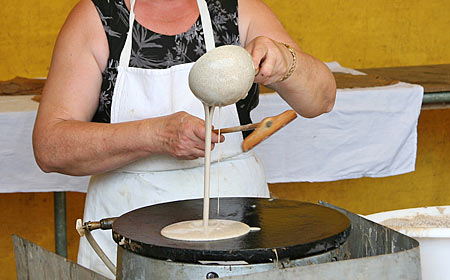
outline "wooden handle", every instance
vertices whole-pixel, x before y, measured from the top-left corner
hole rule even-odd
[[[276,116],[266,118],[261,121],[256,128],[250,135],[246,137],[242,144],[242,148],[245,153],[268,137],[277,131],[296,118],[298,116],[294,110],[288,110]]]
[[[233,127],[226,128],[220,129],[220,134],[222,134],[236,132],[251,130],[257,128],[260,124],[261,123],[257,123],[253,124],[250,124]],[[217,134],[219,133],[219,129],[214,129],[213,132]]]

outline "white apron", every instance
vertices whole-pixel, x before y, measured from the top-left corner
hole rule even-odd
[[[169,156],[159,155],[143,159],[108,173],[92,176],[90,182],[86,199],[83,221],[94,221],[109,217],[116,217],[137,208],[165,202],[203,197],[204,159],[188,160],[178,160]],[[121,53],[111,109],[111,123],[131,121],[167,115],[181,111],[185,111],[204,120],[204,109],[202,104],[190,91],[188,84],[188,75],[193,63],[177,65],[167,69],[144,69],[128,67],[131,54],[132,30],[135,16],[134,11],[134,0],[131,1],[129,29],[125,45]],[[211,163],[211,197],[268,197],[269,193],[263,168],[259,160],[251,153],[242,153],[241,144],[243,139],[241,133],[227,134],[225,143],[216,146],[212,154],[212,160],[220,158],[220,164]],[[108,277],[115,278],[95,253],[85,238],[81,238],[78,255],[78,263]],[[215,47],[213,32],[208,9],[205,0],[197,0],[204,32],[207,51]],[[91,233],[109,258],[116,264],[116,246],[110,231],[97,230]],[[216,117],[213,125],[224,127],[240,125],[235,104],[222,108],[219,124]],[[216,109],[215,117],[219,115]]]

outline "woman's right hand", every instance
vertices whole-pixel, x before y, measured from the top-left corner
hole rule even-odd
[[[190,160],[205,156],[205,124],[204,120],[184,112],[178,112],[167,116],[160,118],[156,137],[161,146],[161,152],[172,156],[178,159]],[[213,132],[211,136],[211,148],[214,149],[214,144],[219,142],[218,135]],[[224,141],[224,137],[222,134],[220,143]],[[153,133],[156,131],[149,131],[149,133]],[[154,136],[149,136],[151,140]]]

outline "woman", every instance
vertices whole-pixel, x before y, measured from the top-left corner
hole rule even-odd
[[[169,201],[202,197],[204,142],[205,130],[201,103],[189,91],[187,77],[190,67],[208,49],[221,45],[234,44],[244,46],[252,56],[258,72],[254,80],[277,91],[288,104],[304,117],[313,117],[332,110],[335,96],[335,82],[329,70],[322,62],[303,52],[289,36],[270,9],[259,0],[136,0],[81,0],[72,10],[57,39],[47,82],[45,86],[34,130],[33,139],[36,161],[45,172],[57,172],[72,175],[92,175],[86,200],[84,220],[93,220],[120,215],[138,207]],[[241,134],[228,135],[221,149],[221,174],[227,174],[226,178],[222,178],[219,191],[212,190],[212,195],[265,197],[269,195],[262,166],[253,154],[240,152]],[[258,92],[254,87],[245,100],[223,108],[221,126],[226,127],[249,121],[249,112],[256,105]],[[80,264],[109,276],[112,276],[86,242],[81,239],[78,260]],[[115,261],[115,245],[108,232],[93,232],[94,236],[109,257]],[[218,135],[212,134],[212,145],[219,142]],[[214,164],[211,173],[217,172]]]

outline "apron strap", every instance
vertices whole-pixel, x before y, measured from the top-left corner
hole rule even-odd
[[[203,28],[205,43],[207,52],[215,48],[215,44],[214,35],[211,22],[210,14],[205,0],[197,0],[201,20]],[[119,61],[119,66],[128,67],[131,55],[132,47],[132,39],[133,27],[135,19],[134,7],[135,5],[135,0],[130,0],[129,28],[127,35],[126,41],[121,53]]]
[[[207,52],[215,48],[215,44],[214,35],[212,27],[210,14],[205,0],[197,0],[197,2],[200,14],[202,24],[203,28],[205,43]]]
[[[130,4],[129,25],[129,29],[127,35],[126,41],[121,53],[119,62],[119,66],[126,67],[128,67],[131,54],[132,44],[132,35],[135,16],[134,10],[135,0],[131,0]]]

